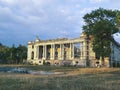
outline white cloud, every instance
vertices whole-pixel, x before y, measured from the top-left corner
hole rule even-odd
[[[102,3],[109,2],[109,0],[90,0],[90,3]]]
[[[67,38],[70,36],[70,32],[61,30],[60,32],[59,30],[59,34],[58,38],[61,38],[66,37],[64,38],[68,37]]]
[[[79,13],[83,15],[84,15],[91,12],[93,10],[97,9],[97,7],[87,7],[89,8],[85,8],[81,9]]]
[[[13,3],[17,0],[0,0],[1,1],[7,3]]]

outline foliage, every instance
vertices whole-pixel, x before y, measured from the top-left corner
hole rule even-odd
[[[120,10],[119,12],[116,19],[117,24],[120,28]]]
[[[92,40],[93,38],[92,42],[93,40],[93,50],[96,54],[96,55],[99,59],[101,56],[104,61],[104,58],[110,56],[111,51],[110,44],[113,39],[112,33],[113,34],[119,31],[118,30],[118,29],[116,21],[116,17],[118,13],[118,11],[116,10],[112,11],[114,10],[107,10],[102,8],[98,8],[100,9],[95,10],[88,14],[87,14],[83,17],[85,22],[85,25],[83,27],[84,32],[89,36],[89,35],[93,37]]]
[[[0,45],[0,63],[12,64],[16,64],[23,63],[23,59],[24,61],[27,57],[27,47],[25,46],[20,45],[17,47],[16,48],[14,44],[12,47],[8,47],[1,44]]]
[[[4,63],[7,62],[8,58],[9,60],[10,52],[10,48],[7,47],[2,45],[1,43],[0,46],[0,62]]]
[[[27,47],[25,46],[19,45],[17,48],[17,54],[16,52],[17,56],[16,54],[18,61],[18,63],[22,63],[25,58],[26,60],[27,56]]]

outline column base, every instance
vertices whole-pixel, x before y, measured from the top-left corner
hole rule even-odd
[[[42,60],[46,60],[46,58],[42,58]]]
[[[50,60],[56,60],[54,58],[50,58]]]

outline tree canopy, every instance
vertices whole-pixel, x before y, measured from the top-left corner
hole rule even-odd
[[[116,19],[117,25],[119,28],[119,34],[120,32],[120,11],[119,11]]]
[[[113,39],[112,33],[113,34],[117,32],[118,32],[118,28],[117,24],[116,19],[118,12],[118,10],[107,10],[102,8],[98,8],[100,9],[97,9],[88,14],[88,12],[83,18],[85,22],[85,25],[83,27],[83,33],[84,31],[87,35],[91,35],[93,38],[92,42],[93,44],[93,50],[96,54],[96,55],[99,59],[101,56],[104,61],[104,58],[110,56],[111,50],[110,45]]]
[[[23,61],[27,59],[27,47],[22,45],[20,45],[17,47],[16,48],[14,44],[12,47],[8,47],[3,45],[0,43],[0,63],[11,64],[17,64],[25,62]]]

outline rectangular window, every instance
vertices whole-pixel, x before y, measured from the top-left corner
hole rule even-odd
[[[32,45],[32,50],[34,47],[34,45]]]

